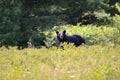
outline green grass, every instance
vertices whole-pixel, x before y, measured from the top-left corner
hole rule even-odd
[[[86,27],[84,26],[73,26],[67,25],[70,27],[64,26],[62,27],[64,28],[60,28],[60,31],[63,31],[65,29],[67,30],[67,34],[70,35],[75,34],[73,33],[78,34],[82,36],[86,39],[86,45],[83,45],[78,47],[74,47],[72,44],[66,45],[66,43],[62,45],[64,45],[65,50],[59,49],[54,46],[48,49],[44,47],[40,48],[41,49],[33,48],[28,48],[21,50],[19,50],[15,47],[9,47],[9,49],[4,48],[6,47],[1,47],[0,50],[0,80],[120,80],[120,45],[115,43],[120,41],[119,40],[119,32],[116,27],[98,26],[100,27],[90,25]],[[52,36],[56,36],[55,32],[52,32]]]
[[[8,49],[4,48],[5,47],[0,48],[0,80],[119,80],[120,78],[119,73],[120,75],[120,46],[118,45],[117,45],[114,47],[102,46],[98,45],[94,45],[90,46],[84,45],[76,48],[76,47],[71,46],[71,44],[65,46],[65,50],[58,49],[55,47],[53,47],[49,49],[44,48],[38,49],[33,48],[29,49],[17,50],[16,48],[12,48]]]

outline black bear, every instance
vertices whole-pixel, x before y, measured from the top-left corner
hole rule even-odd
[[[60,32],[56,31],[57,37],[60,43],[66,42],[69,43],[73,43],[76,47],[82,44],[83,43],[85,43],[85,41],[81,36],[77,35],[70,36],[66,35],[66,30],[62,31],[64,32]]]

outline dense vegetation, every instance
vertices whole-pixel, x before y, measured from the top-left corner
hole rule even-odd
[[[120,75],[120,16],[120,5],[119,0],[0,0],[0,58],[0,80],[119,80],[120,78],[119,73]],[[59,42],[56,37],[55,30],[61,31],[66,30],[67,35],[71,35],[76,34],[81,35],[85,39],[86,43],[78,47],[76,47],[71,44],[63,43],[64,50],[57,47]]]
[[[62,31],[66,28],[68,36],[69,35],[73,35],[71,34],[76,33],[82,35],[86,40],[86,44],[81,45],[83,46],[76,47],[71,44],[67,45],[66,43],[63,44],[64,48],[64,50],[63,50],[59,48],[59,49],[55,46],[51,46],[57,44],[56,38],[53,37],[57,35],[52,30],[50,34],[49,31],[45,31],[45,35],[51,34],[51,36],[47,37],[46,42],[45,42],[48,48],[44,46],[39,49],[35,48],[25,48],[21,50],[18,50],[17,47],[8,47],[9,49],[2,47],[0,49],[0,80],[50,80],[81,80],[79,79],[86,80],[119,80],[120,78],[119,73],[120,75],[120,55],[119,57],[120,51],[120,45],[118,44],[120,40],[119,33],[118,34],[119,31],[117,27],[99,26],[99,27],[91,25],[87,26],[88,27],[82,26],[73,26],[68,25],[64,26],[61,26],[60,31]]]
[[[81,25],[86,25],[90,24],[97,25],[108,25],[113,27],[114,26],[114,22],[113,18],[117,13],[118,15],[120,14],[115,5],[120,2],[118,1],[120,0],[51,0],[53,1],[47,0],[1,0],[0,3],[0,22],[1,20],[0,27],[0,46],[16,46],[27,47],[28,43],[27,42],[31,39],[32,39],[32,43],[35,47],[36,46],[44,45],[43,39],[44,40],[46,36],[42,33],[44,32],[42,31],[49,30],[55,26],[64,25],[64,24]]]

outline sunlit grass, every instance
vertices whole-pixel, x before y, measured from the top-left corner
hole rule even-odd
[[[67,45],[64,45],[65,49],[65,50],[55,48],[57,47],[52,47],[49,49],[44,48],[44,47],[40,49],[31,48],[20,50],[15,49],[17,48],[12,48],[8,49],[4,48],[5,47],[0,48],[0,80],[74,80],[72,79],[77,80],[119,80],[120,78],[119,73],[120,75],[120,55],[119,57],[120,51],[120,46],[118,45],[117,45],[113,47],[97,45],[93,45],[89,46],[87,45],[83,45],[79,47],[75,47],[71,44]]]
[[[73,44],[66,45],[68,44],[64,43],[63,45],[65,50],[60,49],[55,46],[53,46],[49,48],[41,47],[40,49],[34,48],[26,48],[22,50],[18,50],[17,47],[11,47],[7,48],[3,47],[0,48],[0,80],[119,80],[120,78],[120,45],[115,43],[115,38],[117,43],[117,40],[119,44],[119,40],[118,34],[119,36],[118,29],[115,27],[101,26],[98,27],[93,25],[85,26],[76,26],[66,25],[59,29],[61,31],[66,30],[68,35],[76,34],[80,35],[86,40],[86,44],[84,44],[78,47],[73,46]],[[50,34],[54,37],[56,36],[55,31],[55,30]]]

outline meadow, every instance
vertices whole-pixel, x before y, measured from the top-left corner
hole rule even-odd
[[[91,25],[84,27],[86,26],[74,26],[68,27],[69,25],[67,26],[63,26],[65,27],[58,29],[61,31],[65,29],[66,29],[68,34],[72,36],[73,33],[78,34],[84,37],[86,41],[86,44],[84,44],[78,47],[74,47],[73,44],[69,44],[63,43],[65,50],[60,49],[55,46],[53,46],[49,48],[44,47],[44,46],[40,48],[27,48],[20,50],[17,49],[17,47],[9,47],[9,49],[2,47],[0,49],[0,80],[120,80],[120,45],[115,43],[119,42],[119,38],[117,38],[119,32],[116,27],[101,26],[99,27]],[[52,36],[56,36],[55,32],[52,31]],[[46,34],[47,36],[47,31]]]

